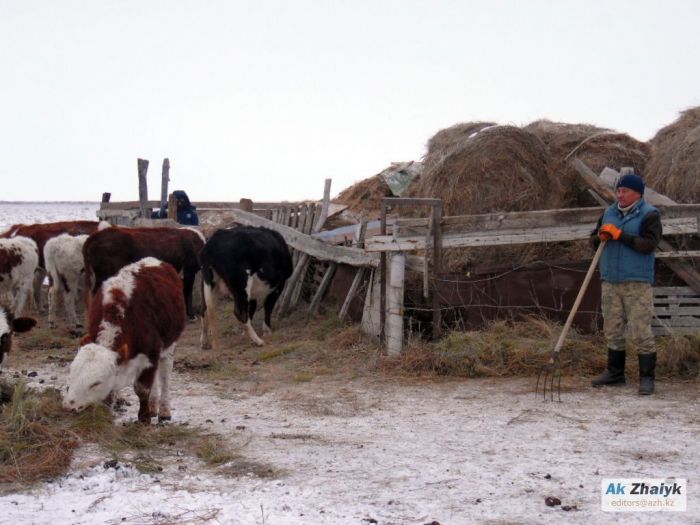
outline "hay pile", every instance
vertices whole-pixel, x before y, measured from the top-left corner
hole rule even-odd
[[[424,168],[422,176],[408,191],[410,197],[435,197],[443,199],[444,215],[464,215],[506,211],[523,211],[556,208],[562,204],[562,190],[556,179],[551,178],[546,149],[541,140],[532,133],[513,126],[494,126],[484,122],[471,122],[457,125],[438,132],[428,143],[428,151],[423,160]],[[549,254],[551,247],[530,245],[518,246],[444,250],[442,267],[449,271],[462,271],[475,265],[511,263],[520,264],[544,258]],[[402,210],[402,214],[425,215],[426,209]]]
[[[697,175],[700,171],[700,107],[685,110],[676,121],[660,130],[650,142],[651,146],[651,155],[645,174],[649,186],[677,201],[683,203],[699,202],[700,197],[700,180]]]
[[[414,177],[419,177],[423,167],[419,162],[395,162],[376,175],[360,181],[342,191],[332,202],[347,205],[349,213],[359,216],[363,212],[367,212],[371,216],[379,216],[382,198],[395,196],[387,182],[388,177],[399,175]]]
[[[561,201],[561,190],[557,181],[549,176],[547,153],[542,141],[532,133],[513,126],[494,126],[480,122],[461,124],[438,132],[428,143],[428,150],[424,160],[424,170],[419,182],[409,190],[409,197],[435,197],[443,199],[445,215],[460,215],[484,213],[499,211],[523,211],[558,207]]]
[[[649,148],[647,144],[640,142],[626,134],[586,124],[574,124],[554,122],[547,120],[537,120],[523,128],[540,138],[547,148],[550,161],[549,166],[553,177],[558,179],[564,189],[564,207],[591,206],[597,204],[587,192],[587,186],[581,183],[571,162],[574,158],[579,158],[589,166],[594,172],[599,173],[607,166],[617,170],[625,166],[630,166],[640,173],[644,173],[649,156]]]

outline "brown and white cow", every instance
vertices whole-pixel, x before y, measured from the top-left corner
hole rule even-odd
[[[201,347],[205,349],[212,347],[212,340],[217,347],[215,308],[216,296],[220,295],[234,299],[234,315],[244,326],[245,331],[256,344],[262,346],[264,342],[257,334],[252,326],[253,314],[264,306],[263,334],[271,331],[271,314],[275,304],[293,270],[289,249],[283,237],[277,232],[266,228],[258,227],[241,226],[231,229],[217,230],[207,242],[200,256],[202,271],[204,310],[202,318]]]
[[[12,345],[12,337],[13,333],[17,333],[26,332],[36,325],[36,320],[28,317],[21,317],[15,318],[12,313],[12,310],[5,306],[0,305],[0,372],[6,356],[10,353]]]
[[[88,235],[72,236],[68,234],[62,234],[48,240],[44,248],[46,269],[49,275],[49,312],[48,317],[49,325],[53,328],[57,323],[58,297],[62,295],[67,319],[70,325],[71,331],[77,331],[82,328],[82,324],[79,320],[76,313],[76,306],[81,298],[80,292],[84,285],[84,261],[82,249]]]
[[[81,411],[89,405],[103,401],[114,391],[132,384],[139,399],[138,421],[148,423],[156,414],[161,421],[170,419],[169,383],[176,343],[185,327],[185,308],[180,277],[172,266],[149,256],[124,267],[114,276],[104,282],[93,299],[90,307],[88,334],[84,337],[79,350],[70,367],[68,388],[63,399],[63,407],[69,410]]]
[[[106,279],[114,275],[124,266],[145,257],[153,257],[170,264],[178,271],[183,273],[183,293],[185,298],[187,313],[191,319],[194,315],[192,305],[192,294],[195,276],[199,269],[198,255],[204,245],[205,240],[203,235],[195,229],[187,228],[128,228],[110,227],[90,235],[83,246],[86,277],[92,284],[90,288],[93,295]]]
[[[35,275],[33,288],[34,292],[34,300],[37,308],[41,310],[41,286],[46,275],[46,269],[44,257],[44,248],[47,241],[52,238],[65,233],[71,235],[77,235],[90,234],[98,230],[99,223],[96,221],[79,220],[81,221],[64,221],[48,223],[27,224],[17,224],[13,225],[7,230],[0,234],[0,238],[9,238],[19,236],[27,237],[32,239],[36,242],[39,253],[38,270]]]
[[[37,246],[33,240],[22,236],[0,239],[0,295],[9,295],[13,312],[22,313],[25,305],[31,294],[33,281],[39,258]]]

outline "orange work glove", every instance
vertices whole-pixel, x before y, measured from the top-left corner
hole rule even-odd
[[[617,240],[619,239],[623,231],[613,224],[609,223],[603,225],[599,228],[598,237],[602,240],[611,240],[609,239]]]

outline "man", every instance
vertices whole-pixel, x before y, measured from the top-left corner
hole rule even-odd
[[[625,384],[626,328],[629,334],[631,346],[637,351],[640,374],[639,395],[653,394],[655,376],[656,354],[651,326],[651,319],[653,314],[652,287],[654,280],[654,251],[662,237],[662,228],[659,211],[644,201],[644,180],[638,175],[633,173],[622,176],[616,184],[616,202],[606,209],[591,236],[592,243],[597,248],[602,239],[607,241],[600,262],[602,309],[604,321],[604,330],[608,347],[608,363],[605,371],[591,381],[593,386]]]
[[[181,224],[188,225],[199,225],[199,218],[196,210],[196,206],[192,205],[185,191],[181,190],[176,190],[172,192],[175,197],[176,221]],[[163,219],[168,217],[168,205],[167,201],[160,210],[152,212],[151,219]]]

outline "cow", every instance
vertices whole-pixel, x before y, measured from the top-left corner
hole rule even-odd
[[[90,234],[98,230],[99,223],[95,221],[79,220],[81,221],[64,221],[48,223],[28,224],[17,224],[13,225],[7,230],[0,234],[0,238],[9,238],[17,236],[22,236],[30,238],[36,242],[39,252],[38,270],[35,275],[34,280],[34,301],[37,309],[41,311],[41,287],[46,274],[46,269],[44,255],[44,248],[47,241],[52,238],[61,234],[66,233],[70,235],[77,235]]]
[[[55,328],[57,321],[58,298],[59,294],[63,296],[66,315],[72,332],[79,332],[83,327],[76,314],[76,304],[80,299],[80,292],[84,284],[84,263],[82,248],[88,236],[84,235],[72,236],[68,234],[62,234],[48,240],[44,248],[46,269],[49,275],[49,310],[48,319],[50,327]]]
[[[200,255],[204,298],[202,319],[201,348],[207,349],[218,346],[216,332],[215,303],[217,294],[233,299],[235,316],[244,326],[245,331],[256,345],[262,346],[264,342],[257,334],[252,326],[252,319],[255,312],[264,306],[263,334],[271,332],[271,312],[293,270],[289,249],[284,239],[278,232],[262,227],[239,226],[235,228],[217,230],[205,245]]]
[[[28,317],[19,317],[15,318],[11,309],[4,305],[0,305],[0,372],[2,369],[3,363],[6,355],[10,353],[12,345],[12,337],[13,333],[18,333],[27,332],[36,325],[36,320]]]
[[[83,246],[83,252],[87,282],[91,284],[90,288],[93,295],[105,280],[114,275],[124,266],[146,257],[154,257],[170,264],[178,271],[183,273],[183,292],[185,299],[188,318],[193,318],[192,296],[194,281],[199,268],[198,255],[205,243],[204,235],[192,228],[170,228],[166,227],[150,228],[128,228],[110,227],[90,235]]]
[[[104,401],[114,392],[132,384],[139,399],[138,421],[147,424],[157,415],[159,421],[171,419],[169,392],[169,384],[176,344],[185,327],[185,305],[179,275],[172,266],[152,257],[147,257],[124,267],[115,275],[104,282],[91,302],[88,331],[69,369],[68,387],[63,397],[63,407],[68,410],[79,412],[92,404]]]
[[[14,313],[22,313],[26,302],[31,296],[32,285],[39,258],[37,245],[33,240],[22,236],[0,239],[0,293],[11,295],[11,307]]]

